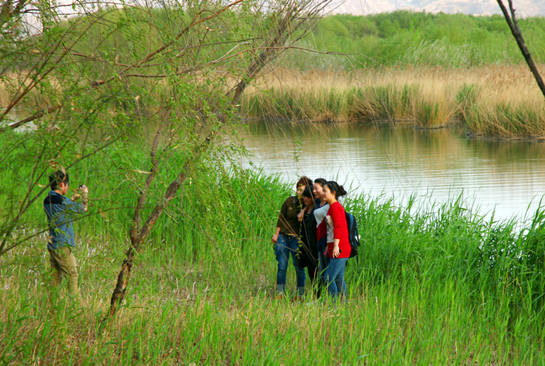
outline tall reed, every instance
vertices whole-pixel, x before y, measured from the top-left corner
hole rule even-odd
[[[491,65],[484,67],[465,69],[446,69],[439,67],[399,67],[356,71],[352,72],[314,71],[303,73],[286,70],[278,70],[263,78],[257,88],[251,89],[241,105],[242,114],[252,117],[279,118],[290,120],[336,121],[377,121],[404,122],[427,128],[439,127],[462,120],[472,134],[503,137],[522,136],[543,136],[545,132],[545,101],[530,73],[525,66],[514,66]]]
[[[74,303],[62,289],[60,295],[49,289],[49,266],[45,249],[45,234],[0,258],[0,359],[7,364],[250,364],[470,364],[535,364],[543,361],[543,315],[545,214],[539,210],[528,223],[485,221],[463,197],[439,206],[412,199],[406,207],[396,207],[390,198],[351,195],[342,203],[358,220],[362,241],[360,257],[349,262],[347,276],[350,294],[346,303],[333,304],[326,298],[315,300],[309,293],[303,303],[274,299],[276,263],[270,240],[280,204],[292,189],[277,179],[252,170],[229,169],[212,159],[195,172],[154,230],[138,256],[125,303],[114,321],[104,328],[99,328],[127,242],[128,220],[137,195],[122,170],[126,157],[108,151],[72,172],[71,183],[86,182],[93,198],[90,215],[75,224],[83,297]],[[34,215],[44,217],[40,203],[34,205]],[[141,150],[136,148],[130,159],[141,159]],[[295,288],[294,277],[290,268],[288,286]],[[182,157],[174,157],[170,164],[182,164]],[[2,184],[13,177],[0,177]]]

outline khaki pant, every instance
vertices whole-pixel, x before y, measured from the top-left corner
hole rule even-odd
[[[50,256],[50,260],[53,271],[52,275],[53,277],[53,285],[56,286],[60,285],[63,276],[66,276],[68,280],[68,287],[70,295],[76,296],[79,294],[78,279],[78,268],[76,259],[72,252],[71,246],[66,245],[65,246],[54,250],[48,248]]]

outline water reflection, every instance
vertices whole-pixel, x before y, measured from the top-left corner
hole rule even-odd
[[[279,173],[286,181],[295,182],[298,176],[305,174],[311,177],[335,178],[355,190],[376,195],[382,193],[394,197],[402,203],[413,193],[429,200],[443,202],[463,192],[469,204],[475,204],[483,214],[496,208],[496,217],[509,218],[514,215],[523,216],[529,207],[534,212],[540,198],[545,192],[545,144],[525,141],[488,141],[467,139],[462,129],[418,130],[410,128],[357,124],[324,125],[299,123],[291,124],[264,122],[250,122],[245,133],[245,145],[252,154],[250,161],[242,162],[247,166],[251,163],[263,167],[266,173]]]

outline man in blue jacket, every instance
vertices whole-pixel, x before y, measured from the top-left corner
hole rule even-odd
[[[49,181],[51,189],[44,201],[44,209],[47,217],[49,228],[49,238],[47,247],[50,255],[50,260],[53,271],[53,285],[58,286],[61,282],[63,276],[67,276],[70,295],[76,296],[79,294],[78,279],[78,268],[76,259],[73,253],[73,249],[75,249],[75,243],[73,227],[73,221],[76,215],[87,211],[87,199],[88,189],[84,186],[80,187],[81,194],[74,194],[71,200],[65,197],[69,187],[69,175],[63,170],[58,170],[49,177]],[[83,203],[76,202],[78,198],[82,198]]]

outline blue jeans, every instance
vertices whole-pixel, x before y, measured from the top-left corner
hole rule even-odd
[[[335,299],[339,295],[346,296],[347,288],[346,283],[344,280],[344,276],[345,268],[348,258],[329,258],[329,262],[324,274],[324,278],[328,287],[329,294]]]
[[[296,255],[298,250],[299,244],[297,237],[287,236],[281,233],[280,232],[275,249],[276,258],[278,262],[277,283],[277,292],[285,292],[287,267],[288,268],[289,255],[291,254],[296,273],[297,281],[297,290],[300,296],[304,293],[305,279],[305,275],[304,268],[298,267]]]

